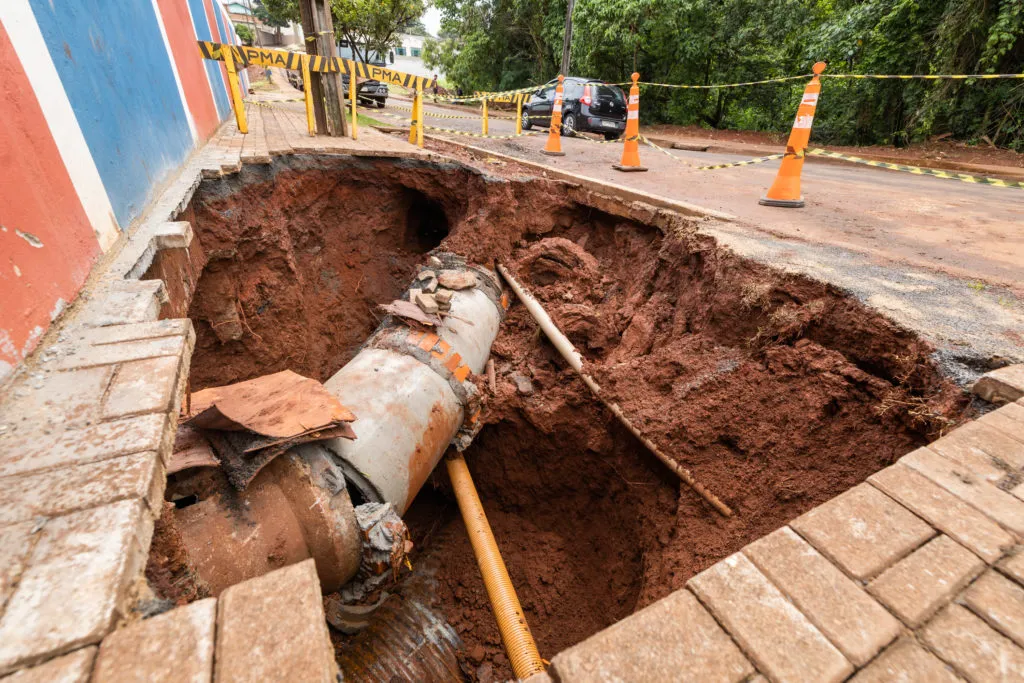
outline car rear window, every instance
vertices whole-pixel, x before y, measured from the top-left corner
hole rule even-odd
[[[604,85],[597,85],[597,97],[601,99],[610,99],[619,104],[625,104],[625,99],[624,94],[620,88],[616,86]]]

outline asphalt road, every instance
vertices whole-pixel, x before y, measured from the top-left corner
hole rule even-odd
[[[775,178],[779,161],[710,171],[697,171],[691,167],[744,160],[738,155],[670,150],[671,157],[646,145],[640,148],[641,161],[650,170],[645,173],[621,173],[610,168],[622,154],[621,143],[605,144],[563,137],[564,158],[540,155],[546,132],[511,140],[495,140],[453,135],[435,130],[428,132],[561,169],[688,202],[735,216],[741,224],[786,238],[838,246],[1013,289],[1021,297],[1024,290],[1024,190],[985,186],[812,158],[804,166],[802,185],[806,206],[800,210],[759,206],[758,201]],[[426,125],[474,133],[481,131],[479,118],[439,118],[474,114],[431,105],[425,102]],[[410,102],[392,97],[386,110],[368,109],[366,115],[407,126]],[[515,121],[491,118],[488,129],[491,136],[513,135]],[[510,119],[515,113],[499,112]],[[397,118],[381,116],[386,112]]]

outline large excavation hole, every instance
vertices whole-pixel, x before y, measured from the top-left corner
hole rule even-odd
[[[684,585],[692,575],[852,486],[959,421],[965,404],[961,391],[940,376],[927,343],[833,287],[738,258],[683,218],[542,180],[488,178],[467,166],[407,161],[295,158],[202,184],[184,217],[192,219],[205,261],[187,311],[198,331],[190,381],[193,390],[288,368],[324,381],[348,361],[378,323],[377,305],[399,296],[434,246],[489,266],[497,259],[517,273],[586,357],[590,371],[644,432],[735,510],[733,519],[721,518],[649,453],[597,402],[542,336],[523,307],[513,304],[492,350],[497,369],[497,393],[489,397],[484,428],[465,455],[542,654],[547,658]],[[415,543],[413,567],[438,567],[436,601],[465,643],[460,664],[467,678],[503,680],[512,676],[468,540],[442,468],[435,472],[406,515]]]

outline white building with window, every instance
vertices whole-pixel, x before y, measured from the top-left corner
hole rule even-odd
[[[398,39],[400,44],[392,49],[394,56],[394,62],[393,66],[395,70],[431,78],[437,73],[440,81],[444,77],[443,73],[427,69],[423,63],[422,56],[423,44],[427,37],[423,36],[406,34],[400,34]]]

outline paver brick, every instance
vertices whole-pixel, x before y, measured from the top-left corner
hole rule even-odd
[[[25,568],[27,560],[37,539],[34,533],[35,524],[30,522],[6,526],[0,526],[0,614]]]
[[[156,320],[159,314],[160,307],[167,297],[163,282],[159,280],[117,280],[109,284],[87,303],[78,319],[85,325],[97,327],[135,323]]]
[[[691,593],[685,589],[677,591],[555,656],[552,664],[561,683],[643,680],[650,683],[677,681],[686,682],[742,681],[755,671],[735,644]]]
[[[0,674],[100,641],[124,610],[130,587],[142,571],[152,532],[152,519],[138,500],[128,500],[47,521],[19,582],[0,621]]]
[[[1024,364],[1018,364],[997,369],[986,373],[976,381],[972,389],[974,393],[988,402],[997,403],[1013,402],[1024,398]]]
[[[159,510],[166,478],[161,460],[156,453],[148,452],[49,471],[0,479],[0,489],[5,493],[0,499],[0,525],[43,517],[56,516],[130,498],[140,499],[152,510]]]
[[[172,422],[167,414],[158,413],[121,419],[89,426],[64,430],[54,429],[45,434],[32,430],[16,431],[0,436],[0,477],[99,461],[122,455],[147,451],[165,452],[169,449],[173,438]]]
[[[746,547],[743,552],[851,662],[861,667],[899,634],[900,624],[893,617],[861,588],[788,527],[784,527]]]
[[[999,559],[1005,551],[1014,544],[1013,536],[969,505],[933,482],[915,470],[897,463],[868,477],[869,482],[938,529],[991,563]]]
[[[2,679],[3,683],[88,683],[97,648],[93,646],[81,649],[31,668],[23,669]]]
[[[903,638],[890,647],[874,661],[851,678],[849,683],[954,683],[961,680],[947,665],[923,648],[911,638]]]
[[[942,659],[953,667],[958,673],[974,683],[987,683],[991,681],[1024,681],[1024,652],[1011,641],[992,629],[979,618],[960,605],[950,604],[921,630],[921,636],[926,644]]]
[[[1024,535],[1024,502],[1010,494],[997,488],[974,474],[966,467],[937,455],[927,448],[920,448],[900,458],[900,463],[912,468],[984,514],[1019,536]]]
[[[958,428],[946,436],[928,445],[930,451],[966,466],[976,475],[994,483],[998,482],[1010,472],[1024,466],[1024,444],[1005,434],[1001,431],[981,422],[972,422]]]
[[[102,410],[103,418],[108,419],[152,412],[166,412],[170,410],[177,395],[178,373],[183,360],[176,356],[169,356],[125,363],[118,367],[103,403]]]
[[[192,603],[114,631],[102,641],[91,683],[175,683],[182,681],[205,683],[212,680],[216,623],[216,599],[210,598]]]
[[[165,356],[180,356],[187,351],[189,342],[186,336],[179,335],[112,343],[91,345],[83,343],[70,344],[59,349],[63,355],[56,363],[56,369],[62,370],[115,364],[135,360]]]
[[[333,683],[336,675],[334,654],[327,629],[318,579],[314,562],[310,559],[228,588],[221,594],[218,604],[218,626],[216,638],[215,677],[218,683],[255,682],[286,680],[292,682]]]
[[[96,328],[84,328],[72,337],[72,341],[80,341],[93,346],[99,346],[172,337],[186,337],[190,342],[193,335],[193,327],[190,319],[175,319],[157,320]]]
[[[998,566],[1003,573],[1012,578],[1022,585],[1024,585],[1024,546],[1019,546],[1012,551],[1008,555]]]
[[[995,429],[1020,442],[1024,443],[1024,407],[1016,403],[1010,403],[979,418],[977,422]]]
[[[963,597],[964,603],[991,626],[1014,641],[1018,645],[1024,648],[1024,588],[996,572],[988,572],[972,584]]]
[[[749,658],[773,680],[826,682],[843,680],[854,668],[827,639],[744,555],[737,553],[719,562],[692,578],[687,584],[736,640]]]
[[[805,538],[818,550],[856,579],[867,580],[912,551],[935,534],[934,529],[881,492],[868,484],[861,484],[799,517],[789,525]]]
[[[5,407],[4,420],[16,421],[18,429],[44,429],[48,426],[84,426],[87,421],[98,420],[100,402],[113,374],[113,366],[100,366],[62,372],[40,372],[36,378],[30,378],[19,386],[17,400]]]
[[[868,591],[889,607],[908,626],[917,627],[949,600],[984,569],[986,563],[945,535],[941,535],[924,545],[909,556],[887,570],[869,584]]]

